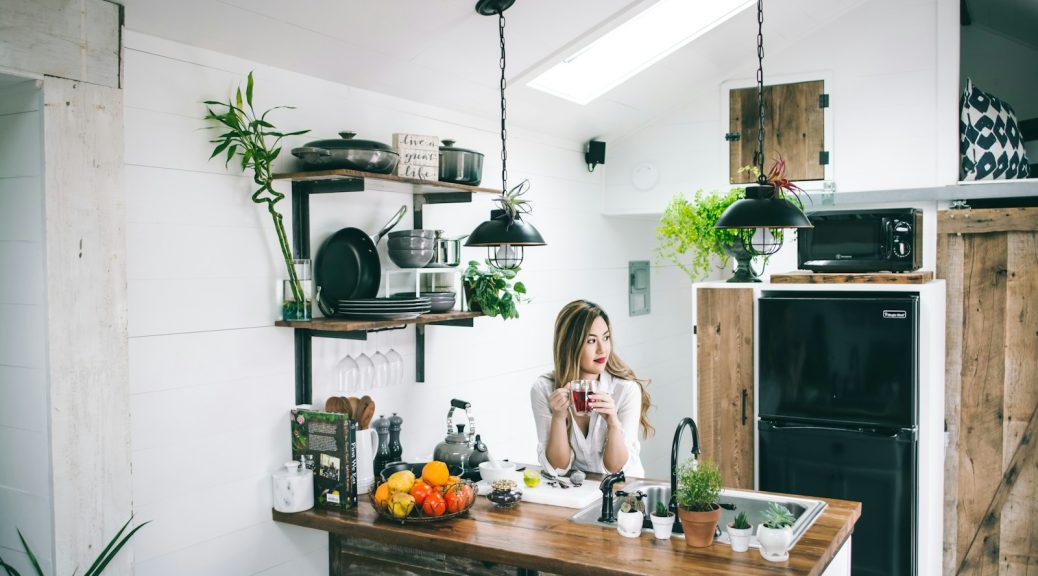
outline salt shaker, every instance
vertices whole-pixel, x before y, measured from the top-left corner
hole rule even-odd
[[[276,511],[288,513],[301,512],[314,507],[314,494],[313,471],[301,467],[299,461],[292,461],[284,464],[284,468],[274,472],[272,480],[273,506]]]

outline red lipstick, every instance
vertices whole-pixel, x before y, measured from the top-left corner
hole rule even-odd
[[[606,357],[601,357],[593,359],[595,360],[593,361],[598,364],[604,364],[606,361]]]

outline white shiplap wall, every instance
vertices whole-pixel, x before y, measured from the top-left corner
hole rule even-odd
[[[50,484],[51,470],[46,363],[46,289],[44,281],[44,233],[42,171],[43,125],[41,108],[42,92],[36,80],[11,80],[0,88],[0,453],[5,455],[5,463],[0,468],[0,556],[24,573],[30,568],[17,535],[16,528],[22,532],[47,573],[53,572],[51,549],[53,505]]]
[[[259,109],[288,103],[298,109],[273,113],[271,119],[282,129],[313,128],[313,133],[286,143],[285,149],[350,128],[362,137],[389,142],[394,131],[454,137],[460,146],[485,152],[484,186],[499,186],[499,140],[497,120],[471,117],[348,87],[127,31],[125,57],[127,242],[134,502],[137,519],[153,521],[134,541],[136,574],[147,576],[170,574],[322,574],[328,571],[324,533],[272,523],[269,475],[290,456],[287,415],[294,398],[292,333],[275,327],[277,283],[282,271],[268,215],[248,201],[250,181],[209,158],[202,100],[224,98],[254,69]],[[627,317],[627,261],[652,259],[654,221],[601,217],[604,166],[590,175],[583,161],[583,145],[509,127],[509,182],[530,178],[535,209],[530,218],[550,244],[530,251],[521,276],[535,301],[522,307],[520,320],[478,319],[474,328],[428,327],[426,342],[426,383],[414,383],[414,336],[411,330],[375,334],[366,342],[314,340],[315,389],[334,387],[336,363],[345,355],[397,349],[405,357],[405,384],[372,391],[379,415],[398,411],[405,420],[402,438],[405,458],[425,458],[442,438],[451,397],[472,402],[479,432],[496,457],[532,461],[536,439],[529,407],[529,387],[536,376],[550,369],[552,324],[559,307],[578,296],[598,301],[612,315],[617,351],[644,377],[652,378],[659,436],[642,450],[650,475],[667,474],[670,430],[691,403],[691,347],[690,284],[671,267],[653,268],[652,315]],[[412,205],[410,194],[370,191],[314,197],[311,224],[313,250],[335,230],[350,225],[374,233],[401,204]],[[469,232],[489,214],[490,195],[468,204],[427,206],[424,227],[445,229],[451,235]],[[286,151],[278,169],[290,171],[296,164]],[[483,257],[482,250],[463,249],[463,260]],[[391,267],[383,244],[380,248],[384,268]]]

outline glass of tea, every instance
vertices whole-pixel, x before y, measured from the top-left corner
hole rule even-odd
[[[590,395],[598,392],[599,381],[595,380],[576,380],[568,383],[568,387],[571,393],[572,403],[575,415],[586,415],[592,412]]]

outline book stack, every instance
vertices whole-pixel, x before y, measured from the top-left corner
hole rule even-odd
[[[357,506],[357,472],[356,437],[357,423],[345,414],[319,411],[297,407],[291,410],[292,451],[293,459],[302,462],[303,466],[313,471],[315,504],[317,508],[344,510]]]
[[[439,168],[439,151],[440,143],[439,138],[435,136],[399,133],[393,133],[393,146],[400,156],[395,173],[398,176],[426,180],[438,180]]]

